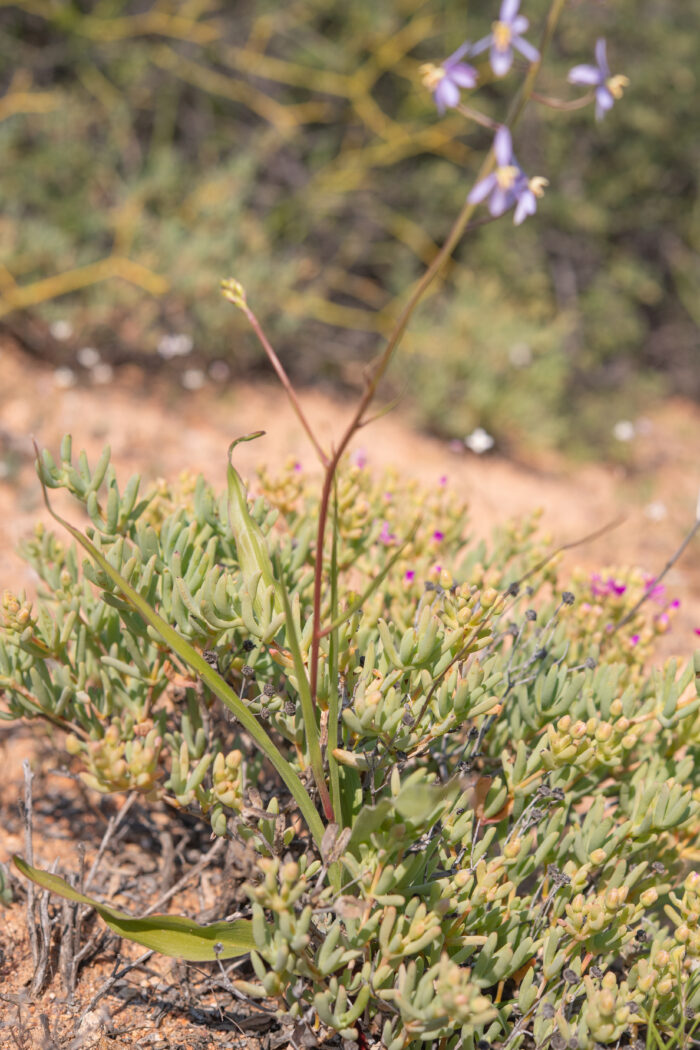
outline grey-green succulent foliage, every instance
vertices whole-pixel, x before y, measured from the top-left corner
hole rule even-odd
[[[40,527],[23,551],[42,581],[37,602],[6,593],[0,648],[0,695],[6,720],[43,718],[67,730],[66,750],[88,786],[102,792],[135,790],[203,817],[217,835],[242,839],[257,860],[239,925],[219,923],[216,943],[194,924],[172,919],[136,921],[100,904],[113,929],[171,954],[200,959],[250,954],[250,969],[234,982],[240,993],[274,1000],[281,1011],[355,1040],[361,1033],[394,1050],[427,1044],[471,1049],[482,1039],[504,1047],[633,1043],[654,1031],[682,1046],[700,1003],[699,775],[700,707],[692,666],[646,670],[659,624],[643,606],[631,622],[621,622],[646,584],[637,572],[603,595],[583,573],[564,591],[531,522],[501,530],[490,545],[470,539],[465,508],[442,483],[431,489],[345,463],[334,488],[332,545],[329,549],[317,702],[308,707],[317,492],[313,479],[290,462],[276,476],[261,471],[253,500],[231,466],[228,491],[219,497],[200,476],[141,490],[135,477],[120,491],[107,451],[94,469],[65,441],[57,465],[46,452],[39,461],[43,483],[75,495],[89,516],[85,560],[65,537]],[[61,893],[67,884],[22,866]]]

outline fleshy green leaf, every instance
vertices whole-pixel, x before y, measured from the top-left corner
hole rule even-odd
[[[66,899],[91,906],[111,929],[123,938],[165,955],[190,961],[209,961],[229,959],[243,955],[255,949],[251,920],[243,919],[202,926],[184,917],[169,915],[154,915],[143,918],[134,917],[79,892],[58,876],[33,867],[17,855],[12,859],[19,872],[41,887]]]

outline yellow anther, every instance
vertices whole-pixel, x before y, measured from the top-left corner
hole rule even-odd
[[[435,65],[431,63],[427,63],[420,66],[419,72],[422,82],[427,89],[432,93],[446,75],[446,71],[443,67]]]
[[[500,189],[507,190],[511,188],[515,182],[519,172],[518,167],[511,165],[498,167],[495,174]]]
[[[496,49],[500,51],[505,51],[510,45],[512,38],[512,31],[510,26],[507,22],[495,21],[492,25],[492,29],[493,39]]]
[[[630,83],[628,76],[618,74],[608,79],[606,85],[614,99],[618,100],[622,98],[625,89]]]
[[[549,186],[549,180],[540,176],[535,176],[530,179],[528,185],[529,190],[539,199],[543,196],[545,187]]]

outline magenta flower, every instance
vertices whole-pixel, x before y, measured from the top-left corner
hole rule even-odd
[[[395,534],[390,531],[390,527],[388,522],[384,521],[379,538],[380,542],[389,545],[393,543],[396,538]]]
[[[599,597],[604,597],[612,595],[621,596],[626,592],[627,586],[611,577],[604,581],[599,573],[591,573],[591,590],[594,596]]]
[[[644,576],[644,586],[647,593],[647,597],[656,602],[662,605],[666,589],[665,585],[661,583],[656,583],[656,576]]]
[[[440,530],[435,530],[433,534],[433,540],[439,543],[444,539],[444,533]]]
[[[492,32],[476,44],[472,50],[473,56],[490,48],[490,62],[494,74],[499,77],[508,73],[512,65],[514,49],[518,51],[530,62],[537,62],[540,56],[538,50],[521,36],[529,28],[529,21],[525,16],[519,15],[520,0],[502,0],[499,17],[492,25]]]
[[[470,42],[466,42],[439,66],[428,63],[421,66],[420,73],[424,84],[432,93],[438,112],[442,116],[446,109],[456,107],[460,100],[460,92],[462,88],[470,89],[476,86],[478,75],[476,69],[470,65],[459,60],[470,51]]]
[[[415,571],[411,570],[406,570],[404,579],[406,583],[412,583],[415,577]]]
[[[512,140],[509,129],[503,125],[497,131],[494,140],[494,152],[497,164],[496,170],[475,185],[467,198],[470,203],[477,204],[489,198],[489,210],[492,216],[498,217],[515,205],[514,224],[519,225],[529,215],[534,214],[537,206],[537,199],[543,195],[547,180],[540,177],[529,179],[520,168],[513,155]]]
[[[596,119],[601,120],[607,111],[611,109],[615,101],[621,98],[625,87],[629,84],[629,80],[626,76],[620,75],[611,76],[606,54],[606,42],[604,38],[598,38],[595,49],[596,66],[584,64],[573,67],[568,74],[569,83],[591,87],[595,88],[596,110]]]

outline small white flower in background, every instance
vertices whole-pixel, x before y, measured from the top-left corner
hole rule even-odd
[[[58,388],[66,389],[75,385],[76,381],[76,376],[73,370],[68,367],[58,367],[53,374],[54,383]]]
[[[225,361],[219,360],[214,360],[209,366],[207,371],[210,378],[215,382],[225,382],[230,376],[231,371],[229,366]]]
[[[663,520],[667,517],[667,509],[664,503],[660,501],[653,501],[646,506],[644,512],[646,517],[653,522],[659,522]]]
[[[91,370],[90,372],[93,383],[100,385],[108,384],[113,379],[114,373],[113,367],[107,363],[97,363]]]
[[[100,354],[94,347],[87,346],[77,350],[76,358],[79,364],[84,367],[89,369],[92,368],[100,362],[101,358]]]
[[[476,427],[472,433],[465,437],[464,442],[465,446],[478,455],[480,455],[488,451],[493,447],[495,442],[493,437],[481,427]]]
[[[364,469],[367,464],[367,454],[365,448],[359,448],[353,452],[351,456],[351,461],[352,465],[357,467],[360,469]]]
[[[192,351],[194,343],[191,337],[185,334],[163,335],[158,344],[157,351],[160,356],[166,360],[187,355]]]
[[[628,442],[632,440],[636,433],[635,424],[627,420],[617,421],[612,430],[614,438],[621,442]]]
[[[513,345],[509,351],[509,359],[512,366],[518,368],[524,368],[528,366],[532,363],[532,350],[530,346],[522,341]]]
[[[187,369],[182,375],[181,380],[183,387],[188,390],[194,391],[202,388],[206,381],[205,373],[200,369]]]
[[[70,339],[73,334],[73,328],[70,322],[66,320],[57,320],[50,325],[50,333],[56,340],[63,341]]]

